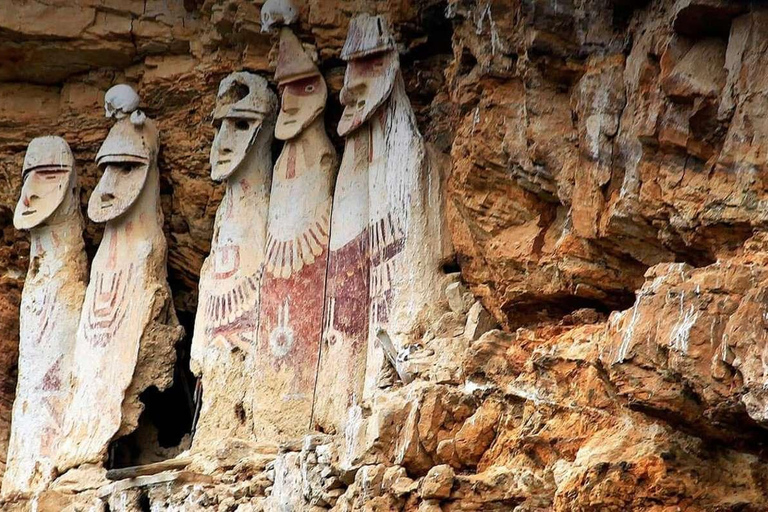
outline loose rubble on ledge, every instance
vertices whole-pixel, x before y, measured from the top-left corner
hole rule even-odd
[[[556,511],[727,512],[768,510],[768,218],[766,92],[768,5],[720,0],[467,0],[388,2],[361,0],[16,0],[0,9],[0,177],[0,345],[0,460],[4,475],[1,510],[85,512]]]

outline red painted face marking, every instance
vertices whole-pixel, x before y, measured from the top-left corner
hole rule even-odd
[[[360,77],[365,78],[377,76],[384,67],[385,65],[385,53],[381,53],[353,60],[350,64],[351,77],[356,78]]]
[[[288,150],[288,156],[286,168],[286,179],[292,179],[296,177],[296,162],[297,150],[295,144],[290,144]]]
[[[232,277],[240,268],[240,254],[238,245],[229,245],[219,248],[214,259],[214,270],[213,279],[222,280]]]
[[[321,77],[316,75],[316,76],[309,77],[286,84],[282,87],[282,95],[288,94],[289,95],[303,97],[309,96],[322,89],[320,83]]]

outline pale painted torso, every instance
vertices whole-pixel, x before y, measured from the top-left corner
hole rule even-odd
[[[384,361],[383,351],[376,340],[379,330],[386,330],[398,351],[409,337],[419,336],[418,329],[423,327],[426,316],[436,309],[439,299],[440,260],[443,248],[442,205],[439,195],[439,181],[428,161],[424,142],[416,126],[412,110],[404,89],[402,77],[398,77],[390,98],[369,121],[372,137],[372,156],[369,167],[369,191],[370,211],[369,240],[371,266],[370,277],[370,295],[371,299],[365,397],[370,398],[374,392],[379,371]]]
[[[371,133],[366,124],[347,137],[334,193],[325,311],[325,318],[314,407],[314,421],[326,430],[340,432],[345,429],[348,407],[361,401],[368,330],[369,286],[368,227],[369,222],[368,179]]]
[[[13,418],[6,470],[3,482],[3,492],[38,490],[48,482],[62,433],[64,414],[69,404],[69,382],[78,322],[85,293],[87,264],[82,237],[82,221],[79,214],[73,214],[70,219],[54,226],[44,226],[31,231],[30,267],[22,294],[18,372],[19,377],[13,411]]]
[[[323,121],[320,117],[297,136],[286,143],[275,167],[271,192],[265,277],[262,283],[259,346],[253,378],[254,430],[258,437],[273,439],[292,437],[306,433],[309,427],[319,348],[323,323],[323,302],[327,264],[332,200],[331,190],[336,164],[335,153],[325,131]]]
[[[203,390],[202,405],[193,444],[194,449],[205,449],[231,437],[248,437],[250,430],[247,418],[251,413],[246,398],[249,392],[247,383],[257,341],[260,292],[263,271],[270,182],[268,155],[267,151],[251,155],[252,161],[228,179],[225,195],[217,211],[211,250],[201,270],[199,299],[191,350],[191,366],[194,373],[200,376]]]
[[[174,313],[170,326],[155,325],[153,316],[164,308],[158,301],[170,301],[170,291],[167,284],[166,243],[162,228],[162,212],[158,209],[157,187],[147,186],[137,201],[125,215],[106,224],[103,238],[93,262],[75,347],[75,387],[72,405],[67,417],[67,437],[60,464],[62,469],[89,462],[99,462],[105,457],[108,445],[114,436],[130,432],[135,426],[142,407],[137,396],[143,389],[132,389],[137,373],[148,370],[137,368],[144,336],[156,336],[160,328],[176,329]],[[173,347],[181,333],[177,332],[168,339],[160,341],[165,347],[155,347],[154,360],[163,366],[163,371],[149,371],[159,381],[145,384],[155,384],[159,387],[168,382],[171,376],[167,374],[169,361],[161,361]]]

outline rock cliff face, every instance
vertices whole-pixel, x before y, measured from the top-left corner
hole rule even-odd
[[[409,385],[390,384],[369,410],[358,411],[361,434],[321,433],[281,445],[231,443],[195,456],[185,471],[148,478],[139,485],[85,486],[61,478],[56,488],[33,499],[44,510],[182,510],[260,510],[557,511],[768,510],[768,295],[768,183],[763,175],[768,146],[764,84],[768,83],[768,6],[721,0],[464,0],[397,2],[350,0],[308,0],[301,10],[300,39],[314,46],[330,92],[325,124],[335,133],[344,66],[339,57],[350,16],[362,12],[384,13],[397,34],[407,92],[426,140],[446,156],[447,209],[457,262],[446,264],[444,312],[405,363],[416,379]],[[111,124],[103,115],[103,94],[113,83],[134,83],[160,132],[161,199],[169,248],[169,280],[180,320],[191,334],[200,269],[210,247],[214,215],[224,190],[210,181],[211,114],[220,80],[232,71],[248,70],[273,79],[275,37],[260,32],[260,3],[241,0],[11,0],[0,6],[0,429],[0,454],[5,452],[15,376],[19,301],[29,244],[10,224],[20,187],[23,153],[30,138],[50,133],[66,138],[76,156],[85,204],[99,176],[93,159]],[[91,257],[101,237],[101,228],[88,223],[85,238]],[[28,510],[30,497],[16,496],[4,503],[7,510]],[[175,449],[163,443],[156,449],[167,457]]]

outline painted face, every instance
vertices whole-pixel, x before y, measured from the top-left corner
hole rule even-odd
[[[338,127],[339,135],[344,136],[355,130],[370,118],[373,114],[386,100],[392,91],[399,66],[398,54],[394,50],[349,61],[345,74],[344,85],[340,95],[340,99],[345,108]]]
[[[246,157],[253,144],[264,120],[260,118],[236,117],[226,117],[220,120],[210,153],[210,163],[212,167],[211,176],[213,180],[218,181],[225,180],[235,172]]]
[[[14,216],[14,226],[18,229],[31,229],[39,226],[51,217],[64,201],[66,194],[70,192],[73,171],[71,167],[59,165],[43,165],[32,169],[25,174],[20,198],[17,205]]]
[[[315,120],[323,110],[327,99],[327,88],[324,80],[320,75],[316,75],[288,83],[281,87],[282,95],[281,108],[277,120],[275,135],[279,140],[287,140],[294,137]]]
[[[135,203],[146,183],[149,169],[149,161],[140,157],[132,158],[118,158],[112,159],[106,156],[98,166],[104,171],[101,178],[89,199],[88,210],[88,217],[95,222],[106,222],[117,218],[129,210],[131,206]]]

